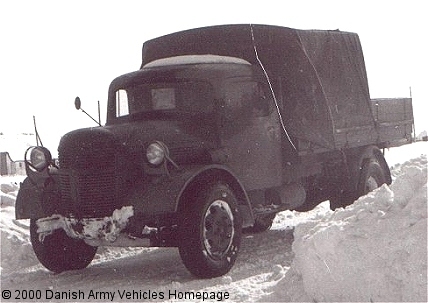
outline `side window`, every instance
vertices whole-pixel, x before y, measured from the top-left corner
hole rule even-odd
[[[117,91],[116,92],[116,97],[115,95],[116,103],[116,117],[120,117],[122,116],[129,115],[129,110],[128,95],[126,90],[121,89]]]

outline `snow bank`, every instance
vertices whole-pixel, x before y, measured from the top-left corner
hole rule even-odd
[[[427,302],[427,160],[425,155],[417,159],[407,162],[394,169],[395,180],[390,188],[385,185],[358,200],[352,205],[329,214],[319,221],[311,221],[298,225],[295,229],[293,247],[295,257],[291,269],[283,280],[274,289],[268,301],[284,300],[362,302],[376,301]]]
[[[38,262],[34,254],[30,243],[29,234],[29,220],[15,220],[15,203],[16,197],[19,187],[18,182],[25,177],[21,176],[17,177],[0,177],[0,200],[1,204],[0,211],[1,250],[1,272],[5,273],[13,271],[17,268],[23,268],[38,264]]]

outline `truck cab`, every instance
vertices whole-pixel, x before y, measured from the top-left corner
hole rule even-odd
[[[280,139],[276,113],[269,88],[259,69],[242,59],[220,56],[203,56],[179,56],[172,59],[155,61],[145,66],[138,72],[120,77],[114,80],[110,88],[107,126],[119,124],[126,128],[127,144],[134,144],[161,141],[168,147],[171,158],[176,165],[217,164],[226,164],[239,175],[244,186],[249,190],[262,187],[264,183],[272,184],[278,178],[279,170],[275,164],[280,153],[279,146]],[[258,171],[258,178],[254,178],[254,173],[249,170],[254,166],[266,168],[262,171]],[[249,165],[256,162],[264,165]]]

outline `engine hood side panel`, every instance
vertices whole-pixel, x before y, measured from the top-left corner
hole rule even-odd
[[[217,148],[219,144],[215,134],[213,123],[197,123],[189,121],[169,120],[150,120],[146,121],[139,121],[127,123],[105,128],[111,131],[123,147],[137,160],[144,161],[145,151],[149,144],[155,141],[161,141],[166,144],[170,152],[170,156],[176,163],[183,164],[207,164],[210,160],[207,152],[208,150]]]
[[[159,178],[157,182],[147,182],[143,179],[139,180],[135,185],[134,189],[130,193],[128,201],[124,204],[133,206],[135,214],[144,214],[144,216],[148,216],[166,213],[172,213],[176,212],[180,194],[188,181],[192,179],[201,169],[200,165],[191,169],[187,169],[181,172],[171,174],[171,177],[164,176]]]

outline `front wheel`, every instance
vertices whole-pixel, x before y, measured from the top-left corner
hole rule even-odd
[[[94,257],[98,247],[94,247],[87,244],[82,240],[74,239],[68,237],[64,230],[60,229],[54,230],[51,234],[44,237],[42,242],[37,231],[36,219],[31,219],[30,224],[30,235],[33,249],[38,259],[42,265],[52,272],[59,273],[68,270],[73,270],[86,268],[90,264]]]
[[[202,278],[210,278],[220,276],[226,274],[233,266],[237,257],[241,241],[242,221],[238,206],[237,200],[233,193],[228,186],[222,183],[217,183],[202,187],[198,192],[196,198],[191,201],[185,206],[180,227],[179,252],[184,264],[189,271],[196,276]]]

